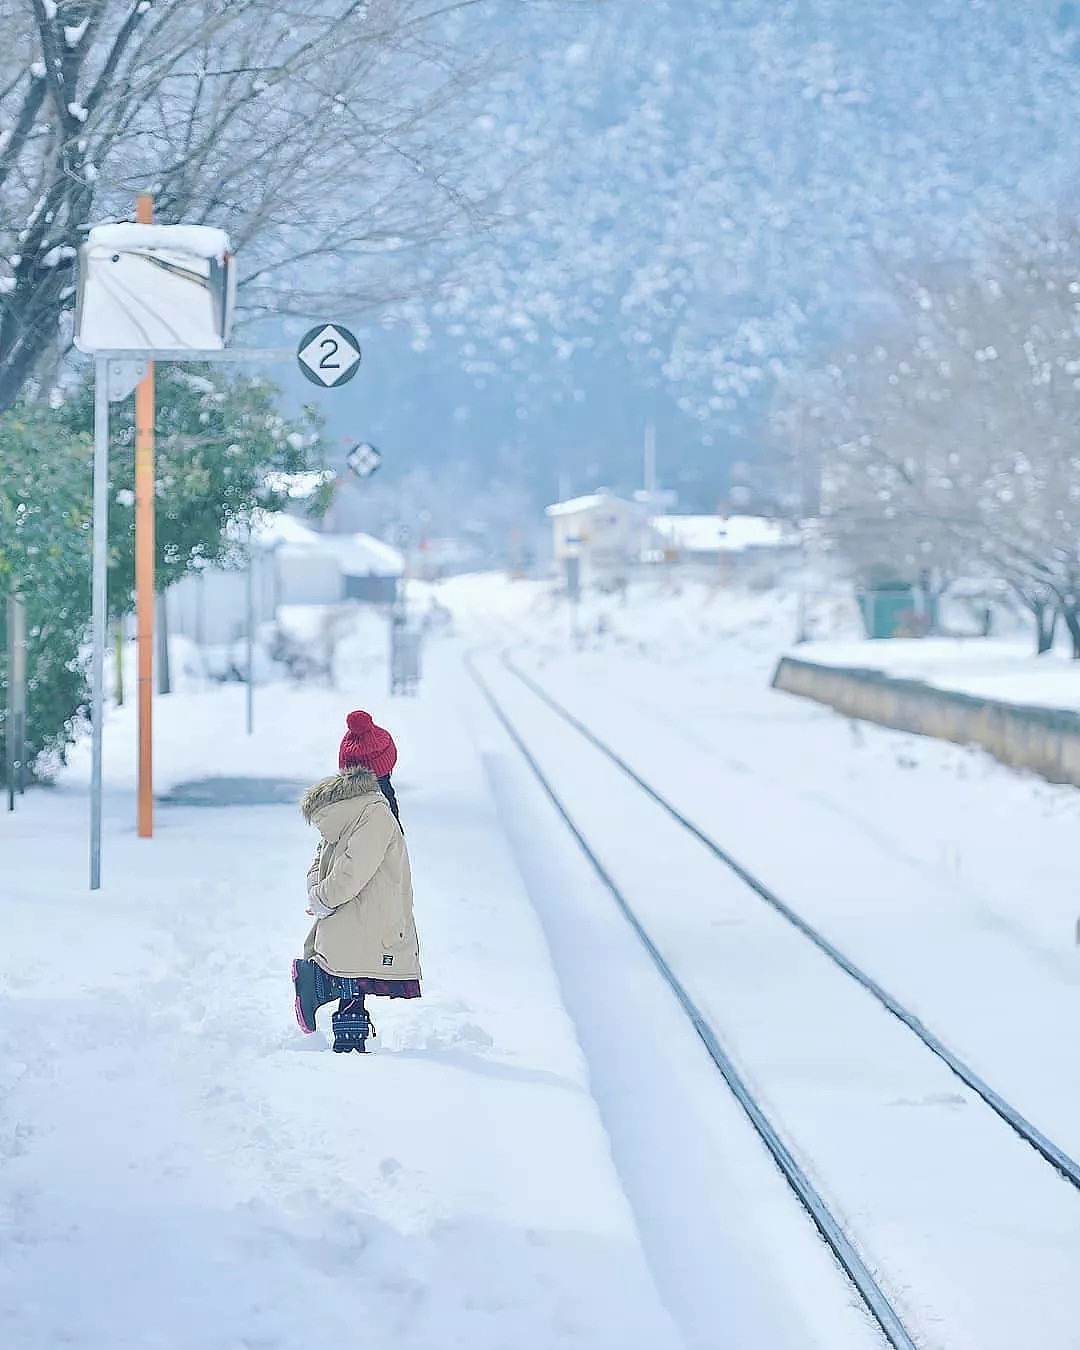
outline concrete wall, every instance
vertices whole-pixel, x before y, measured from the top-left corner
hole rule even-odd
[[[852,718],[957,743],[979,745],[996,758],[1013,767],[1029,770],[1051,781],[1080,785],[1080,713],[1009,704],[936,688],[918,681],[894,678],[873,670],[829,667],[784,656],[779,663],[772,682],[774,688],[820,702]]]

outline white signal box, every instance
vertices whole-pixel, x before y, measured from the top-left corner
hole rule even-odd
[[[231,331],[236,287],[236,268],[226,232],[211,227],[183,225],[115,224],[91,228],[79,257],[75,344],[82,352],[113,350],[152,354],[154,350],[185,349],[209,351],[224,349]]]

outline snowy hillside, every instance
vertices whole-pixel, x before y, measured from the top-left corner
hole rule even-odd
[[[669,478],[698,509],[713,510],[729,461],[751,444],[775,360],[797,365],[808,352],[818,359],[838,333],[880,321],[894,266],[964,257],[1004,226],[1054,216],[1075,185],[1070,137],[1080,95],[1080,13],[1058,0],[852,4],[837,0],[614,0],[599,5],[506,6],[492,32],[515,56],[511,71],[475,108],[478,186],[514,174],[507,226],[494,235],[453,286],[415,313],[415,346],[382,332],[372,346],[374,386],[348,394],[338,423],[343,433],[360,417],[411,466],[465,453],[489,466],[527,476],[547,495],[560,471],[586,491],[589,477],[635,483],[642,425],[657,416]]]

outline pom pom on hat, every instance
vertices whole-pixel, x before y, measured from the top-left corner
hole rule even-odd
[[[344,773],[351,769],[365,768],[380,778],[391,773],[397,761],[397,748],[389,732],[375,724],[370,714],[363,710],[355,710],[347,715],[346,721],[348,730],[341,743],[339,753],[339,770]]]

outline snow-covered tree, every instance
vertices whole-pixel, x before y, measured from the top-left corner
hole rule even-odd
[[[462,17],[481,0],[300,0],[287,5],[261,0],[0,0],[0,315],[0,408],[10,407],[28,377],[66,335],[61,323],[73,305],[75,255],[87,225],[106,218],[130,219],[135,193],[153,191],[158,219],[226,226],[243,263],[242,295],[248,309],[309,314],[333,299],[335,312],[414,295],[421,279],[415,260],[425,247],[472,226],[484,205],[461,185],[472,148],[459,131],[464,98],[490,60],[464,47]]]
[[[28,744],[32,759],[44,752],[62,752],[86,703],[84,640],[90,617],[91,451],[92,395],[84,389],[60,407],[37,401],[0,414],[0,598],[16,591],[26,597],[30,683]],[[308,414],[288,420],[279,410],[277,391],[262,381],[225,378],[219,368],[201,373],[164,366],[158,374],[162,395],[157,412],[156,495],[156,582],[161,590],[197,565],[227,559],[238,524],[250,518],[253,508],[279,509],[285,504],[273,474],[301,469],[309,459],[317,427]],[[130,401],[116,413],[109,490],[109,598],[112,614],[125,614],[134,606],[134,420]],[[0,707],[0,759],[3,751],[3,711]],[[0,601],[0,639],[7,605]],[[0,681],[3,677],[4,651],[0,642]]]
[[[514,379],[523,405],[552,398],[565,407],[592,396],[591,382],[614,376],[670,393],[710,445],[766,396],[777,371],[805,364],[806,355],[849,323],[876,271],[876,258],[967,257],[983,243],[987,226],[1034,218],[1071,192],[1075,173],[1069,132],[1080,103],[1080,10],[1048,0],[1018,6],[1011,0],[881,0],[870,6],[843,0],[651,0],[558,8],[556,14],[521,11],[516,20],[524,68],[510,71],[486,95],[475,126],[511,186],[502,199],[507,223],[469,268],[416,317],[421,343],[443,327],[460,341],[466,363],[485,387]],[[514,177],[510,171],[524,146],[534,158],[535,172]],[[615,351],[628,360],[602,364]]]
[[[220,368],[164,366],[157,372],[158,394],[155,422],[156,585],[162,591],[195,567],[228,561],[239,530],[255,510],[282,511],[287,501],[274,475],[304,470],[318,453],[319,424],[310,410],[292,419],[281,414],[279,390],[262,379],[246,377],[227,378]],[[124,614],[132,608],[135,580],[135,424],[133,403],[130,399],[114,411],[110,450],[109,587],[111,612]],[[83,386],[78,395],[53,413],[53,423],[89,438],[93,415],[91,387]]]
[[[927,268],[897,280],[891,328],[830,366],[832,393],[820,446],[827,510],[834,536],[852,561],[865,568],[875,563],[916,580],[974,570],[1000,578],[1032,613],[1040,651],[1052,643],[1055,615],[1064,621],[1080,656],[1080,269],[1080,244],[1067,228],[1003,245],[978,271]]]

